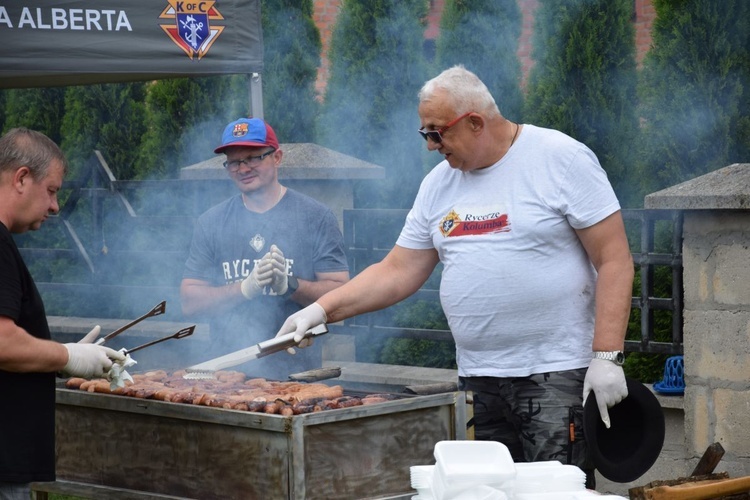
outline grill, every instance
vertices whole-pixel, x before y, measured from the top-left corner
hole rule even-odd
[[[117,489],[128,489],[187,498],[262,499],[354,499],[399,495],[411,492],[409,468],[413,465],[434,463],[433,447],[440,440],[465,439],[466,405],[464,392],[454,392],[415,396],[403,394],[389,402],[290,416],[284,416],[135,398],[57,388],[57,479]],[[345,391],[350,395],[365,395],[356,391]]]

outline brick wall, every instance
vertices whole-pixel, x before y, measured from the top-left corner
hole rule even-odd
[[[522,14],[522,28],[518,50],[518,57],[521,63],[522,69],[522,86],[525,87],[529,72],[533,66],[534,63],[531,57],[531,36],[533,31],[534,13],[538,5],[538,0],[519,0],[519,4]]]
[[[321,65],[318,70],[318,74],[316,84],[316,89],[319,95],[323,95],[329,71],[329,63],[327,55],[330,44],[334,24],[341,6],[342,0],[314,0],[314,6],[313,19],[320,32],[322,44]]]
[[[639,65],[641,64],[645,55],[651,47],[651,28],[656,17],[656,13],[653,5],[652,0],[635,0],[635,14],[636,18],[634,23],[636,31],[636,59]]]
[[[327,53],[330,43],[332,30],[343,0],[314,0],[314,20],[320,31],[322,42],[322,59],[317,78],[316,86],[319,96],[323,94],[328,76],[329,68]],[[635,5],[636,51],[636,60],[640,65],[651,44],[651,37],[650,32],[655,16],[655,11],[651,0],[633,0]],[[533,29],[534,13],[539,4],[539,0],[517,0],[522,13],[522,31],[519,42],[518,55],[522,65],[524,83],[533,64],[530,53],[531,36]],[[439,35],[439,29],[440,17],[444,8],[446,0],[430,0],[430,9],[427,20],[428,24],[425,33],[425,39],[436,39]]]

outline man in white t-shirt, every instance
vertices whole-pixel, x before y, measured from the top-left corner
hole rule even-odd
[[[475,438],[497,440],[507,445],[516,461],[556,460],[577,465],[586,470],[593,488],[593,467],[587,458],[582,422],[582,403],[593,390],[604,422],[609,427],[608,409],[628,395],[622,367],[624,340],[630,309],[634,269],[618,201],[593,151],[561,132],[512,122],[503,117],[485,85],[472,73],[457,65],[426,83],[419,94],[420,131],[430,150],[438,150],[445,158],[425,177],[395,247],[383,260],[287,319],[279,334],[295,331],[300,334],[320,322],[333,322],[392,305],[417,291],[440,261],[444,265],[439,296],[455,340],[460,387],[474,392]]]

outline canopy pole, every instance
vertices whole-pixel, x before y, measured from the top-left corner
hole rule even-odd
[[[260,73],[252,73],[250,77],[249,87],[250,107],[250,117],[264,119],[262,88],[262,79]]]

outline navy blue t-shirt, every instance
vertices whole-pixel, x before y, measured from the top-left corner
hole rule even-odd
[[[274,243],[283,252],[289,267],[289,274],[304,280],[315,281],[315,273],[348,271],[342,235],[335,217],[330,209],[313,199],[289,188],[286,193],[277,205],[263,213],[253,213],[244,207],[241,195],[234,196],[208,210],[197,221],[183,277],[205,281],[215,286],[219,286],[241,281],[250,274],[257,260],[261,259]],[[228,311],[204,317],[211,327],[211,351],[201,353],[203,360],[237,350],[274,337],[276,333],[288,316],[302,308],[297,302],[277,296],[267,287],[263,294]],[[289,374],[321,367],[320,342],[315,342],[312,348],[300,349],[294,357],[281,353],[238,367],[253,376],[285,380]]]

